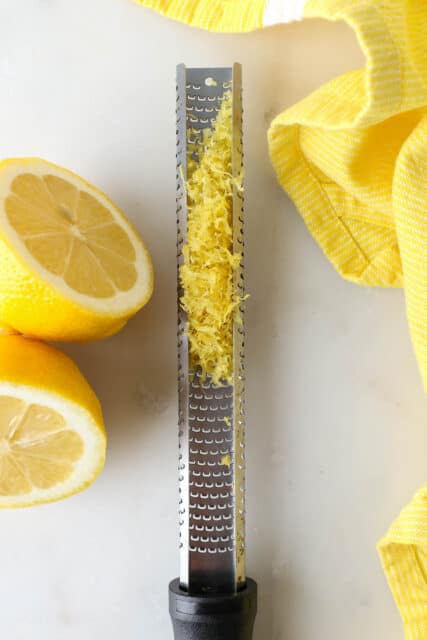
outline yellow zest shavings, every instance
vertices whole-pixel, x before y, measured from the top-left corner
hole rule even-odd
[[[244,300],[238,294],[233,281],[234,271],[239,267],[242,257],[240,253],[233,253],[232,202],[234,186],[242,190],[242,176],[232,178],[232,92],[226,92],[213,129],[205,130],[201,139],[190,150],[191,155],[196,153],[197,159],[189,157],[187,189],[187,243],[183,248],[184,263],[180,269],[180,278],[183,289],[182,305],[187,314],[191,365],[194,369],[200,366],[203,378],[208,374],[215,385],[232,384],[233,372],[233,320],[240,322],[239,304]],[[196,138],[198,132],[191,132]]]
[[[229,427],[231,427],[231,422],[230,420],[227,416],[223,418],[224,423]]]
[[[232,462],[231,457],[228,453],[227,455],[224,455],[221,460],[221,465],[226,466],[229,468],[230,467]]]

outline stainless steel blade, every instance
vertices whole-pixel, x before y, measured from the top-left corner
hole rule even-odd
[[[234,592],[245,585],[245,458],[244,435],[245,428],[244,409],[244,329],[235,322],[233,329],[233,385],[215,387],[209,378],[202,383],[199,371],[190,371],[189,348],[186,332],[186,315],[178,301],[179,402],[179,506],[180,528],[180,585],[191,593],[218,592]],[[183,261],[182,248],[186,241],[187,219],[187,156],[200,132],[214,123],[225,93],[231,90],[233,101],[232,161],[234,177],[239,176],[242,170],[242,99],[241,66],[237,64],[229,68],[190,69],[180,64],[177,69],[177,218],[178,226],[177,249],[178,269]],[[243,195],[236,186],[233,195],[233,209],[232,214],[234,251],[243,253]],[[244,292],[243,265],[234,274],[236,287],[242,297]],[[178,277],[178,300],[183,296]]]

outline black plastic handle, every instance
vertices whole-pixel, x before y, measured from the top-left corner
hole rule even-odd
[[[194,596],[181,589],[179,579],[172,581],[169,586],[169,608],[173,626],[175,640],[252,640],[253,630],[257,609],[257,583],[248,578],[244,589],[234,594],[214,594]]]

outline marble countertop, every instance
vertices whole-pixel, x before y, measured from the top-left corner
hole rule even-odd
[[[175,339],[175,64],[182,61],[195,66],[221,65],[240,60],[244,69],[245,139],[247,181],[247,286],[251,296],[247,310],[248,476],[248,570],[261,586],[256,640],[377,640],[402,638],[400,621],[377,558],[375,544],[416,489],[427,480],[427,406],[409,338],[402,291],[363,289],[341,280],[316,246],[287,196],[278,187],[267,155],[266,128],[273,116],[333,76],[364,64],[354,36],[346,26],[314,20],[238,36],[208,34],[159,17],[127,0],[29,0],[2,0],[0,7],[0,156],[37,155],[71,168],[105,190],[127,213],[151,249],[156,269],[156,292],[150,304],[117,336],[100,343],[65,347],[91,382],[102,401],[110,440],[106,469],[90,490],[60,504],[0,513],[2,559],[0,575],[1,635],[12,640],[172,639],[167,607],[167,584],[178,572],[176,500],[177,414]]]

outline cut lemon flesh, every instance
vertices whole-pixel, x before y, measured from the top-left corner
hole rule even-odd
[[[0,397],[0,496],[17,496],[31,493],[35,489],[49,489],[68,480],[72,475],[75,463],[84,455],[84,442],[80,435],[67,427],[66,421],[61,414],[44,405],[30,404],[19,398],[5,395]]]
[[[60,167],[39,159],[11,159],[0,164],[0,322],[28,335],[45,339],[68,340],[86,340],[110,335],[116,331],[140,308],[147,302],[152,293],[153,277],[151,259],[144,245],[131,225],[117,207],[102,193],[79,177]]]
[[[101,410],[94,393],[80,372],[69,358],[53,347],[18,336],[0,336],[0,507],[30,506],[63,498],[86,488],[96,477],[104,465],[106,442]]]

